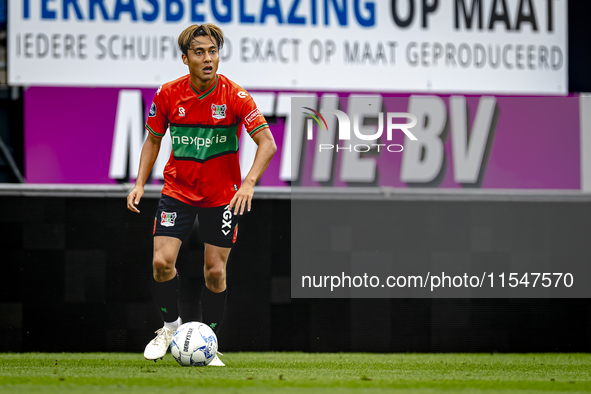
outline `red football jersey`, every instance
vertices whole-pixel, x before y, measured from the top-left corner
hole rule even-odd
[[[223,75],[217,74],[215,84],[206,92],[200,92],[191,83],[190,74],[161,86],[155,95],[145,128],[153,135],[160,138],[164,136],[169,125],[172,142],[172,152],[164,171],[164,185],[162,193],[191,205],[199,207],[215,207],[228,204],[241,184],[241,177],[238,152],[240,136],[243,124],[251,137],[269,126],[251,96],[246,91]]]

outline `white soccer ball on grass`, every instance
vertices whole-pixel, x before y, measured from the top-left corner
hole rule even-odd
[[[180,326],[174,334],[171,344],[171,352],[175,360],[182,366],[206,366],[215,358],[218,347],[217,337],[211,328],[205,324],[198,322],[189,322]]]

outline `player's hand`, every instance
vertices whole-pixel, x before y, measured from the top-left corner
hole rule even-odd
[[[234,215],[238,214],[243,215],[245,208],[249,213],[251,209],[251,202],[254,192],[254,187],[246,182],[241,185],[241,186],[234,196],[229,205],[228,210],[234,209]]]
[[[127,198],[127,208],[131,211],[136,213],[140,213],[140,212],[136,207],[139,203],[144,193],[144,188],[136,185]]]

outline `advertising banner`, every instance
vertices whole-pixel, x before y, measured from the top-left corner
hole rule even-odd
[[[314,0],[24,0],[9,3],[9,85],[156,87],[181,75],[185,70],[177,44],[177,36],[186,26],[207,22],[219,25],[226,34],[226,42],[221,54],[222,70],[251,89],[295,90],[300,91],[404,92],[530,94],[565,94],[568,90],[567,75],[568,67],[567,0],[455,0],[451,1]]]
[[[312,187],[375,187],[410,188],[423,187],[461,190],[466,188],[495,189],[548,189],[581,190],[581,150],[580,97],[531,97],[395,94],[322,93],[297,93],[286,91],[250,91],[260,110],[267,119],[279,149],[258,185],[281,187],[295,186]],[[144,125],[156,89],[82,88],[30,87],[25,92],[25,178],[28,183],[111,184],[136,178],[141,147],[146,134]],[[242,133],[239,152],[243,175],[247,172],[254,159],[256,146],[246,133]],[[167,132],[152,177],[152,183],[162,183],[162,171],[170,154],[171,142]],[[391,125],[406,122],[401,114],[412,114],[417,124],[408,129],[418,140],[411,140],[403,131]],[[349,139],[341,139],[341,132],[346,130],[332,110],[340,112],[350,119]],[[309,114],[313,115],[321,122],[317,124]],[[311,109],[323,116],[321,120]]]

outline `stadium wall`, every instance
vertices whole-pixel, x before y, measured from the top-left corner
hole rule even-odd
[[[228,271],[229,298],[224,323],[219,333],[222,351],[294,351],[329,352],[352,351],[375,352],[591,352],[591,301],[586,299],[291,299],[290,294],[290,199],[255,199],[253,212],[241,219],[239,239],[230,259]],[[70,352],[111,351],[140,352],[161,324],[158,311],[152,300],[151,277],[151,230],[158,199],[150,195],[141,202],[141,214],[135,216],[125,209],[124,195],[110,196],[95,190],[93,198],[72,192],[45,196],[4,192],[0,200],[6,211],[0,220],[5,231],[0,241],[3,252],[4,273],[0,280],[0,351]],[[585,198],[564,197],[552,200],[496,199],[489,197],[469,201],[382,201],[375,204],[397,204],[407,217],[416,217],[412,231],[422,231],[428,245],[438,245],[453,253],[469,242],[464,229],[489,225],[495,232],[520,231],[516,246],[529,256],[557,259],[590,259],[586,236],[591,229],[591,206]],[[180,306],[185,321],[199,319],[198,303],[203,283],[202,258],[203,247],[196,232],[183,244],[178,261],[182,296]],[[508,228],[496,217],[509,213],[526,212],[531,219],[515,228]],[[441,243],[445,234],[456,234],[457,242]],[[500,241],[493,236],[490,247],[492,259]],[[413,246],[401,244],[400,249],[413,253]],[[310,208],[319,204],[319,200],[309,199]]]

